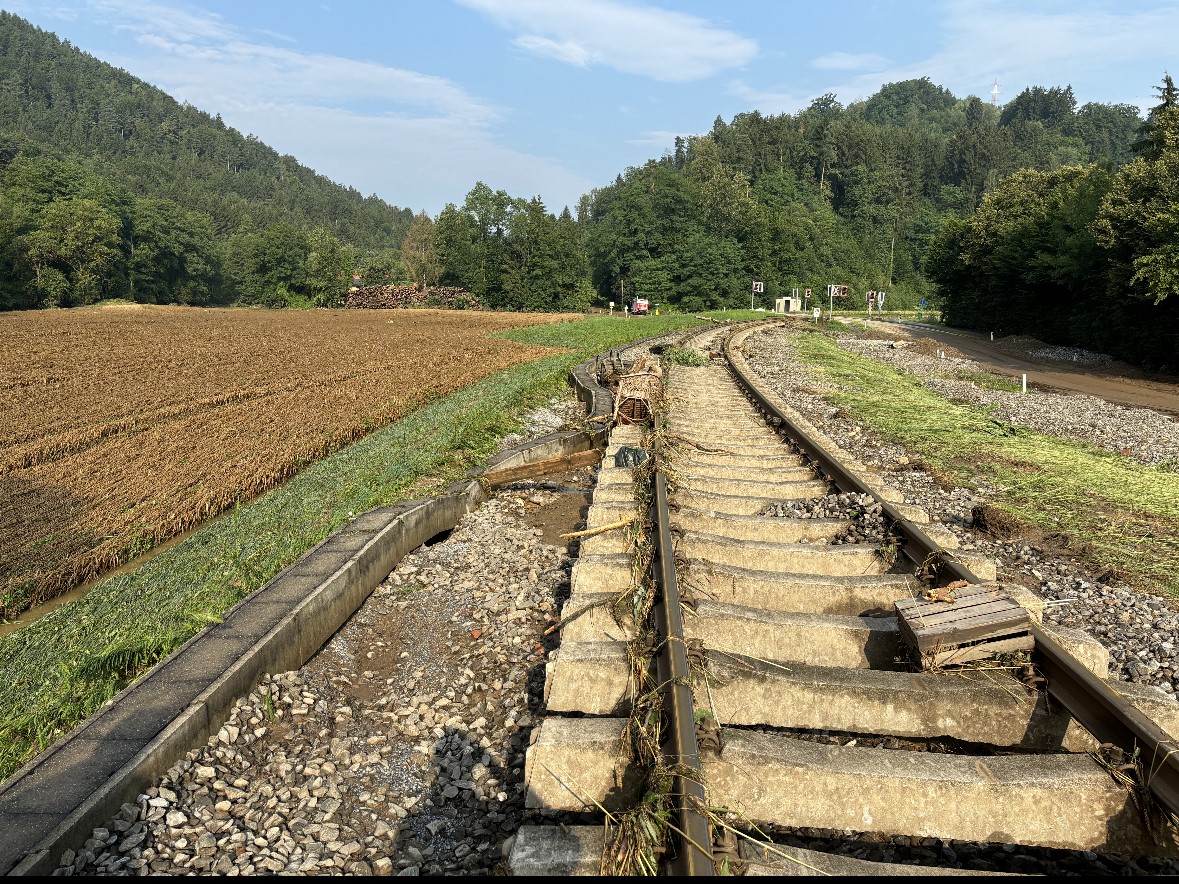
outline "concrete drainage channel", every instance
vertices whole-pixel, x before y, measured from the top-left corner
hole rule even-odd
[[[85,722],[28,763],[0,787],[0,873],[16,875],[47,874],[57,869],[62,854],[80,847],[96,829],[116,817],[192,749],[208,742],[263,675],[296,669],[316,653],[408,553],[447,531],[488,498],[488,491],[501,477],[518,476],[563,460],[574,464],[605,442],[605,430],[555,433],[499,454],[479,477],[455,486],[439,497],[372,511],[357,518],[226,613],[224,620],[194,637]],[[608,422],[613,398],[595,379],[600,362],[619,357],[613,352],[576,366],[570,380],[591,421]]]
[[[706,367],[669,367],[667,423],[679,438],[664,472],[676,482],[669,512],[679,584],[693,594],[683,636],[691,650],[695,711],[707,799],[693,808],[713,823],[712,857],[727,870],[763,874],[878,874],[1010,872],[1175,871],[1162,857],[1175,857],[1174,831],[1140,808],[1150,806],[1088,732],[1019,671],[984,665],[951,673],[910,671],[904,661],[893,603],[925,592],[909,564],[885,548],[895,540],[861,536],[850,516],[824,517],[832,465],[819,470],[781,439],[716,358]],[[638,843],[629,828],[652,802],[653,778],[635,751],[633,708],[646,689],[635,685],[635,657],[644,631],[611,601],[636,578],[635,543],[616,530],[584,540],[574,574],[558,652],[549,658],[546,688],[547,713],[527,753],[527,800],[541,824],[521,828],[510,858],[515,874],[590,874],[633,871],[634,866],[603,864],[603,856],[692,853],[670,830],[667,845]],[[587,524],[606,527],[637,516],[633,483],[638,472],[611,457],[643,439],[634,426],[612,431]],[[1145,717],[1151,745],[1165,748],[1179,729],[1179,704],[1161,692],[1119,683],[1123,717]],[[1108,656],[1099,643],[1063,629],[1043,641],[1101,680],[1107,677]],[[873,494],[915,521],[925,516],[870,476],[864,480]],[[959,551],[975,579],[994,579],[994,564]],[[614,825],[570,825],[604,809]],[[1034,595],[1014,593],[1036,620],[1042,605]],[[923,530],[952,551],[954,539],[930,525]],[[1167,762],[1147,753],[1145,777]],[[719,342],[704,334],[696,346],[717,352]]]

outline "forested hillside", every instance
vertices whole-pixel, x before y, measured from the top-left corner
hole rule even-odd
[[[1110,164],[1072,164],[1046,170],[1026,169],[1003,180],[984,199],[976,214],[949,221],[931,245],[928,271],[939,286],[947,321],[978,330],[1029,333],[1052,342],[1078,345],[1106,352],[1139,364],[1179,370],[1179,91],[1168,74],[1158,89],[1159,99],[1134,144],[1135,159],[1115,172]]]
[[[987,192],[1020,168],[1048,170],[1094,161],[1111,170],[1130,160],[1141,122],[1136,108],[1127,105],[1077,104],[1071,88],[1029,88],[1001,109],[972,96],[962,100],[925,78],[887,85],[868,100],[844,107],[831,94],[818,98],[802,113],[764,116],[756,112],[739,115],[727,124],[719,118],[708,136],[677,141],[675,153],[620,174],[614,184],[587,195],[579,207],[596,289],[601,297],[640,296],[690,309],[748,304],[751,280],[766,282],[766,303],[796,286],[820,289],[830,282],[847,283],[856,292],[885,288],[891,306],[908,305],[935,292],[925,265],[928,243],[948,219],[973,212]]]
[[[336,184],[204,112],[176,101],[160,90],[81,51],[9,13],[0,13],[0,309],[89,303],[105,297],[127,297],[146,302],[219,303],[327,303],[343,292],[356,265],[372,264],[376,276],[387,277],[414,213]]]

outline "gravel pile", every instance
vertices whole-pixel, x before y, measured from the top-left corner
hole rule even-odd
[[[978,364],[968,359],[931,357],[907,348],[892,348],[889,341],[848,338],[839,341],[844,348],[880,361],[920,379],[924,386],[956,402],[992,409],[992,417],[1003,422],[1060,438],[1089,443],[1105,450],[1125,455],[1141,463],[1151,465],[1165,464],[1179,473],[1179,424],[1169,416],[1149,409],[1124,407],[1089,395],[1036,392],[1027,394],[985,388],[967,380],[956,379],[952,375],[958,370],[978,372]]]
[[[1113,364],[1110,356],[1079,348],[1059,346],[1051,346],[1030,350],[1028,355],[1034,358],[1052,361],[1069,362],[1094,366]]]
[[[994,348],[1018,357],[1025,357],[1047,361],[1053,361],[1096,366],[1113,366],[1129,368],[1126,364],[1112,359],[1109,355],[1078,348],[1050,345],[1039,339],[1028,335],[1009,335],[995,338],[991,343]]]
[[[851,519],[850,526],[833,536],[829,542],[834,545],[884,542],[887,532],[887,525],[882,513],[882,506],[867,494],[837,493],[814,498],[791,500],[773,503],[764,509],[761,514],[765,516],[801,519]]]
[[[488,874],[502,869],[501,845],[518,828],[524,809],[523,757],[541,697],[548,628],[567,593],[571,561],[565,549],[544,544],[524,518],[559,495],[535,489],[502,493],[462,521],[447,540],[409,554],[342,630],[302,670],[267,677],[236,709],[214,738],[173,767],[161,781],[92,835],[81,850],[62,855],[58,874],[282,873],[391,875]]]
[[[1083,629],[1103,643],[1111,654],[1111,678],[1154,685],[1173,695],[1179,688],[1179,616],[1174,603],[1115,583],[1107,574],[1093,572],[1083,561],[1067,558],[1020,537],[997,538],[977,532],[976,517],[996,490],[980,477],[973,480],[976,488],[942,488],[925,469],[918,458],[899,446],[880,442],[823,398],[822,393],[835,388],[819,378],[795,355],[790,328],[778,328],[751,335],[744,349],[750,365],[771,383],[799,412],[863,463],[887,476],[888,483],[904,494],[907,502],[925,508],[935,522],[941,522],[958,536],[962,549],[979,551],[999,560],[999,579],[1026,585],[1046,599],[1045,623]],[[1038,420],[1039,431],[1068,439],[1076,423],[1118,412],[1146,412],[1135,416],[1146,424],[1155,413],[1142,409],[1126,409],[1101,402],[1103,409],[1092,413],[1092,397],[1034,395],[1021,404],[1032,410],[1036,403],[1072,400],[1070,407],[1047,406]],[[916,374],[924,364],[944,373],[948,360],[924,357],[908,348],[894,349],[879,341],[848,341],[844,345]],[[1136,450],[1151,443],[1141,438],[1135,440]],[[978,367],[963,360],[963,366]]]

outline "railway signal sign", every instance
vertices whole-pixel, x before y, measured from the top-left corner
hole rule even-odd
[[[833,315],[833,300],[835,297],[846,298],[849,290],[847,285],[831,284],[827,286],[829,301],[829,315]]]
[[[755,281],[752,283],[751,298],[751,304],[750,309],[754,310],[754,298],[756,294],[764,293],[764,282],[760,281]]]

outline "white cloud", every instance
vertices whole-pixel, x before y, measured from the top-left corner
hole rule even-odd
[[[337,108],[274,105],[254,109],[249,116],[255,131],[271,145],[298,144],[297,158],[321,173],[352,186],[366,194],[374,192],[399,205],[437,213],[445,202],[460,203],[477,180],[516,196],[540,195],[551,212],[558,213],[566,204],[573,210],[579,197],[596,184],[550,158],[517,151],[501,145],[483,131],[457,118],[415,118],[358,114]]]
[[[751,85],[742,80],[734,80],[728,84],[728,92],[748,104],[749,108],[755,108],[765,113],[773,114],[782,113],[792,113],[808,105],[814,96],[801,90],[772,88],[759,88]]]
[[[997,77],[1002,85],[1009,82],[1008,97],[1012,97],[1028,85],[1050,86],[1085,83],[1090,91],[1104,87],[1102,71],[1141,65],[1144,59],[1173,57],[1179,34],[1179,4],[1155,1],[1152,8],[1146,4],[1076,2],[1053,5],[1050,9],[1014,0],[954,0],[942,22],[946,37],[942,48],[922,65],[922,73],[939,82],[977,93],[989,93],[989,84]],[[1079,100],[1126,101],[1126,97],[1096,95]],[[1161,67],[1144,86],[1161,78]]]
[[[843,82],[827,82],[813,92],[786,87],[759,87],[738,79],[729,84],[729,92],[766,113],[795,112],[806,107],[816,94],[834,92],[844,104],[864,99],[888,83],[925,77],[961,96],[973,94],[988,98],[993,80],[998,78],[1006,102],[1030,85],[1073,86],[1079,102],[1127,102],[1150,106],[1150,86],[1160,79],[1165,62],[1159,62],[1157,71],[1148,69],[1144,60],[1172,58],[1179,33],[1179,4],[1155,0],[1152,6],[1127,9],[1128,4],[1076,1],[1067,4],[1028,4],[1022,0],[954,0],[936,9],[941,21],[932,21],[937,47],[925,57],[885,67],[886,60],[870,54],[833,53],[811,62],[812,68],[849,71]],[[1140,96],[1134,97],[1110,93],[1111,71],[1141,66],[1145,78]],[[850,61],[859,59],[865,63],[854,68]]]
[[[514,45],[538,55],[546,56],[580,67],[586,67],[594,58],[590,51],[573,41],[566,41],[560,42],[535,35],[523,35],[518,37],[513,41]]]
[[[1144,59],[1173,57],[1175,41],[1179,38],[1179,7],[1172,3],[1157,3],[1154,8],[1131,10],[1121,3],[1099,7],[1081,2],[1047,11],[1012,0],[961,0],[950,5],[942,24],[945,35],[942,47],[928,59],[874,75],[851,85],[861,91],[875,91],[870,85],[925,75],[961,94],[989,95],[991,81],[998,78],[1006,101],[1029,85],[1058,86],[1073,85],[1080,101],[1135,101],[1129,97],[1105,93],[1107,78],[1102,71],[1141,65]],[[1144,84],[1143,94],[1162,72],[1161,67]]]
[[[219,113],[228,125],[250,134],[326,176],[366,193],[375,193],[395,204],[437,212],[446,201],[460,201],[478,179],[516,195],[540,195],[555,212],[575,202],[593,184],[553,159],[507,148],[495,134],[505,112],[445,78],[325,53],[297,51],[285,37],[267,32],[244,32],[214,14],[142,0],[76,0],[72,8],[63,3],[59,15],[80,11],[91,20],[130,34],[138,47],[133,57],[105,59],[209,113]]]
[[[137,74],[163,85],[177,97],[222,111],[257,105],[261,96],[278,103],[309,101],[377,101],[388,111],[408,107],[423,108],[437,114],[462,117],[476,125],[498,118],[497,110],[474,97],[450,80],[375,63],[320,53],[309,53],[259,42],[210,13],[191,12],[163,4],[128,0],[89,0],[94,12],[109,17],[116,28],[131,32],[140,46],[160,51],[134,60]]]
[[[813,60],[810,66],[822,70],[861,70],[867,68],[881,67],[887,63],[887,59],[878,55],[863,53],[833,52]]]
[[[690,14],[612,0],[458,0],[461,4],[485,14],[506,30],[518,32],[513,44],[532,53],[582,67],[595,64],[669,83],[702,80],[726,68],[743,67],[758,53],[758,43]]]
[[[217,14],[203,11],[193,12],[174,6],[151,2],[129,2],[125,0],[93,0],[88,4],[93,12],[117,17],[123,21],[122,27],[136,30],[145,26],[150,27],[153,32],[179,42],[194,42],[201,39],[214,40],[224,39],[234,32]]]
[[[635,137],[627,140],[630,144],[656,146],[668,150],[673,150],[676,137],[690,137],[681,132],[676,132],[664,130],[651,130],[642,133]]]

